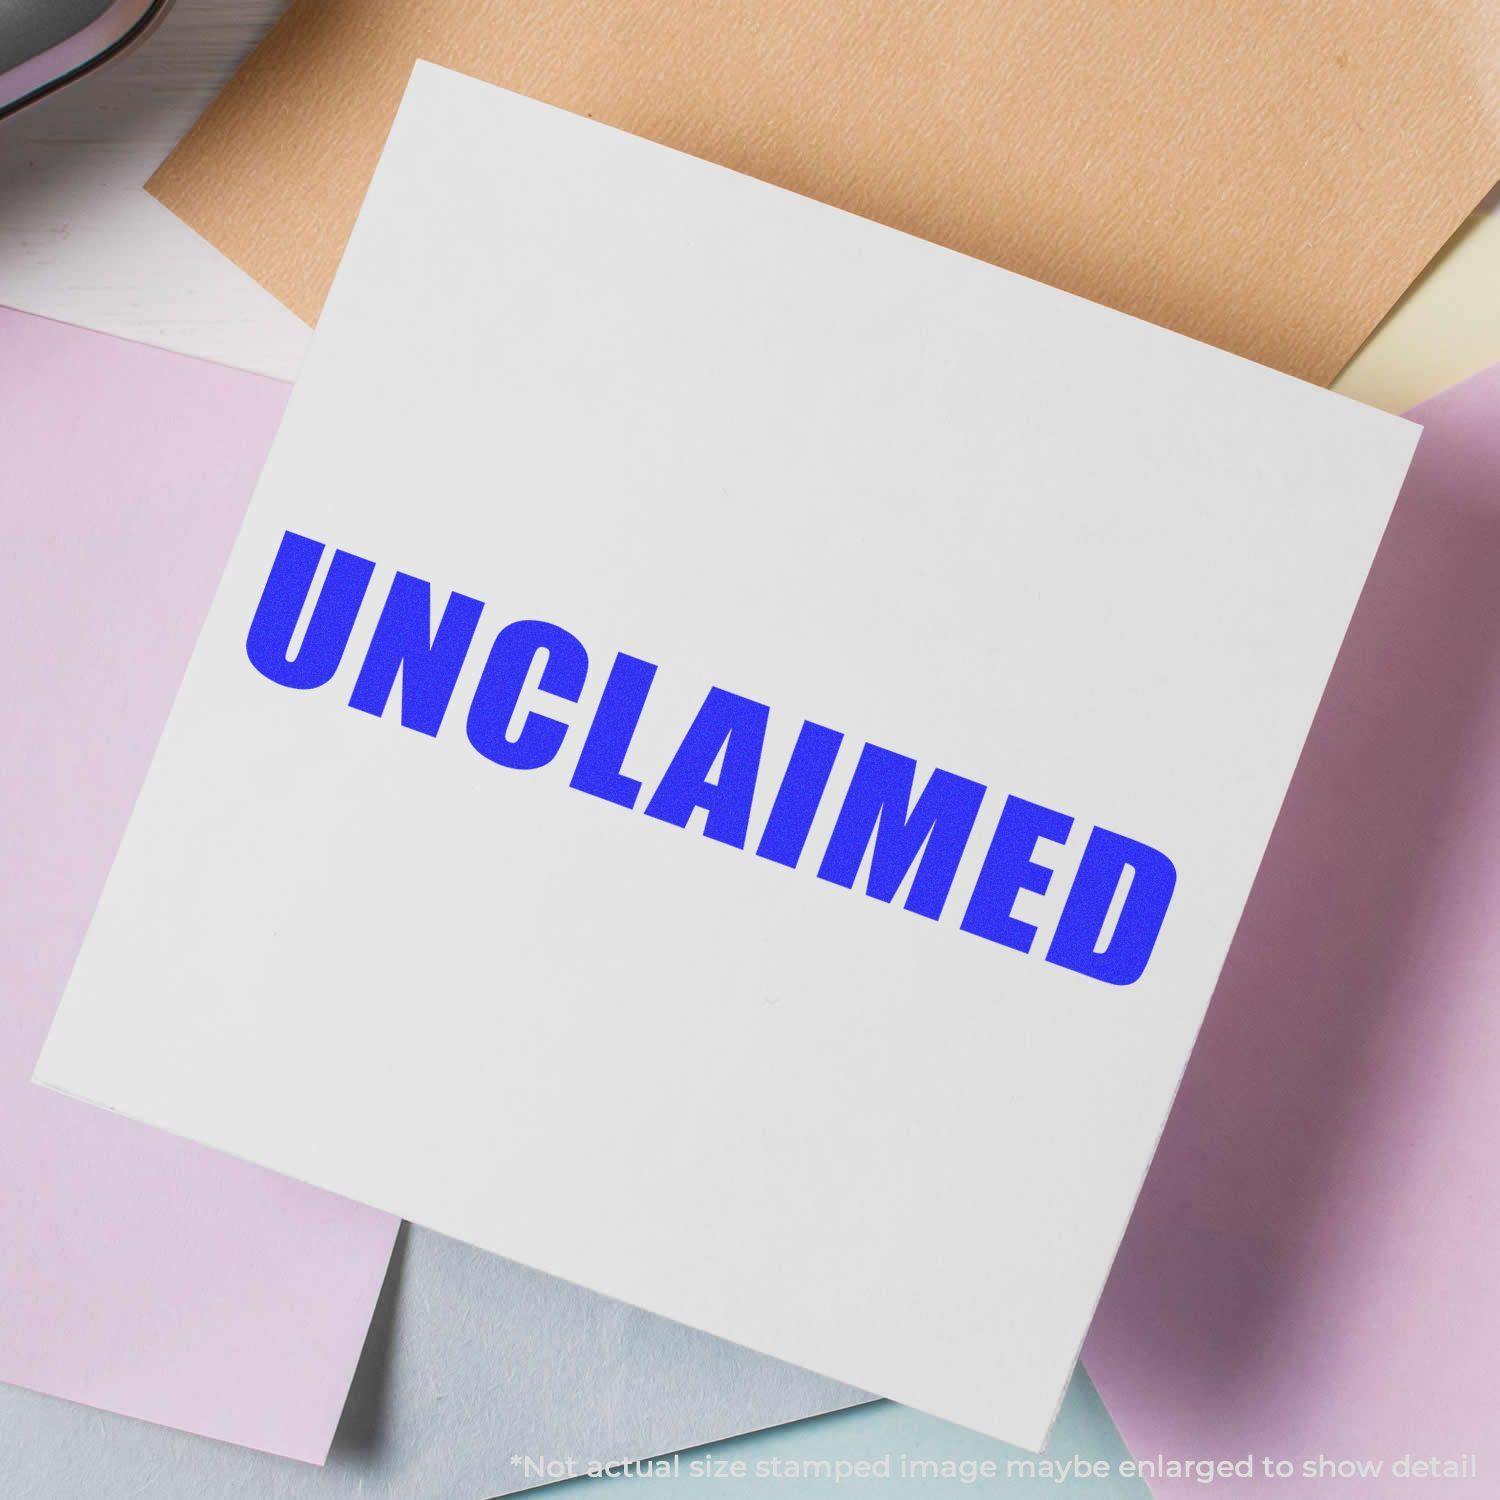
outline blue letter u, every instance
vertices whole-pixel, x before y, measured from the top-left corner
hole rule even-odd
[[[374,569],[371,561],[350,553],[336,550],[295,658],[289,656],[292,638],[304,609],[325,545],[290,531],[284,534],[247,635],[246,653],[258,672],[284,687],[309,690],[326,684],[336,672]]]

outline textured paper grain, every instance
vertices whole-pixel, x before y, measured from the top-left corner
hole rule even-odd
[[[1500,0],[1373,5],[1363,0],[924,0],[923,5],[810,0],[299,0],[148,185],[158,197],[309,322],[316,318],[414,60],[425,57],[753,175],[1326,384],[1500,175],[1500,108],[1496,60]]]

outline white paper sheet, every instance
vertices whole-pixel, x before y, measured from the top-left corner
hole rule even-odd
[[[39,1079],[861,1388],[1034,1448],[1046,1435],[1416,435],[1409,425],[1161,330],[729,172],[427,65],[420,64],[38,1071]]]

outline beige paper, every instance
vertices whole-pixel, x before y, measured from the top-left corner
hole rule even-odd
[[[1398,414],[1500,361],[1500,217],[1485,213],[1474,215],[1412,287],[1332,385],[1335,391]]]
[[[782,185],[1320,382],[1328,382],[1500,175],[1499,0],[723,0],[299,0],[149,184],[164,202],[309,322],[317,316],[414,59],[425,57]]]

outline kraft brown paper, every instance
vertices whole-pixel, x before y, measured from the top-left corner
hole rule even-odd
[[[298,0],[150,182],[149,190],[308,322],[317,317],[415,58],[425,57],[1064,288],[1323,384],[1331,379],[1500,175],[1500,0],[769,0]]]

